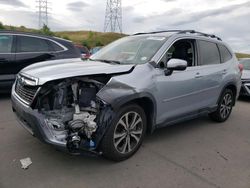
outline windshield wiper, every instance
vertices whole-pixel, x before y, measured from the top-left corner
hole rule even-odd
[[[99,59],[89,59],[92,61],[98,61],[106,63],[112,63],[117,64],[121,64],[121,62],[119,61],[113,60]]]

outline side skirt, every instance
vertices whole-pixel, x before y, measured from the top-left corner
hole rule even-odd
[[[201,109],[197,111],[192,112],[179,116],[168,119],[165,121],[161,123],[156,125],[155,127],[158,128],[166,127],[172,125],[183,122],[190,120],[195,119],[201,116],[203,116],[209,113],[216,111],[217,107],[217,104],[216,106],[208,108]]]

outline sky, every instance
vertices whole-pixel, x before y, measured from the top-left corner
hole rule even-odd
[[[204,32],[218,35],[220,37],[232,47],[234,51],[246,53],[250,53],[250,0],[122,0],[123,29],[123,33],[130,34],[138,32],[143,32],[172,29],[193,29]],[[74,30],[82,30],[103,31],[106,5],[106,0],[48,0],[51,8],[49,11],[49,26],[53,31]],[[8,25],[20,26],[21,25],[31,28],[38,28],[38,17],[36,0],[0,0],[0,21]]]

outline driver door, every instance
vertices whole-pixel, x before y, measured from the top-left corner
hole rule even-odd
[[[197,55],[196,51],[197,47],[195,40],[186,39],[182,39],[174,43],[169,49],[163,57],[159,63],[159,68],[156,69],[156,74],[155,81],[157,89],[156,91],[158,100],[157,103],[157,124],[161,124],[165,122],[170,122],[182,117],[184,118],[190,114],[195,114],[194,112],[200,109],[200,105],[199,101],[204,100],[203,96],[200,94],[204,87],[200,79],[199,74],[199,68],[195,65],[197,65]],[[164,68],[168,61],[172,58],[181,59],[187,61],[188,65],[187,69],[183,71],[175,71],[170,75],[165,75]]]

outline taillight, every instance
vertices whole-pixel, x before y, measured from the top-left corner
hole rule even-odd
[[[242,64],[239,64],[238,67],[241,73],[242,73],[243,69],[244,68]]]

